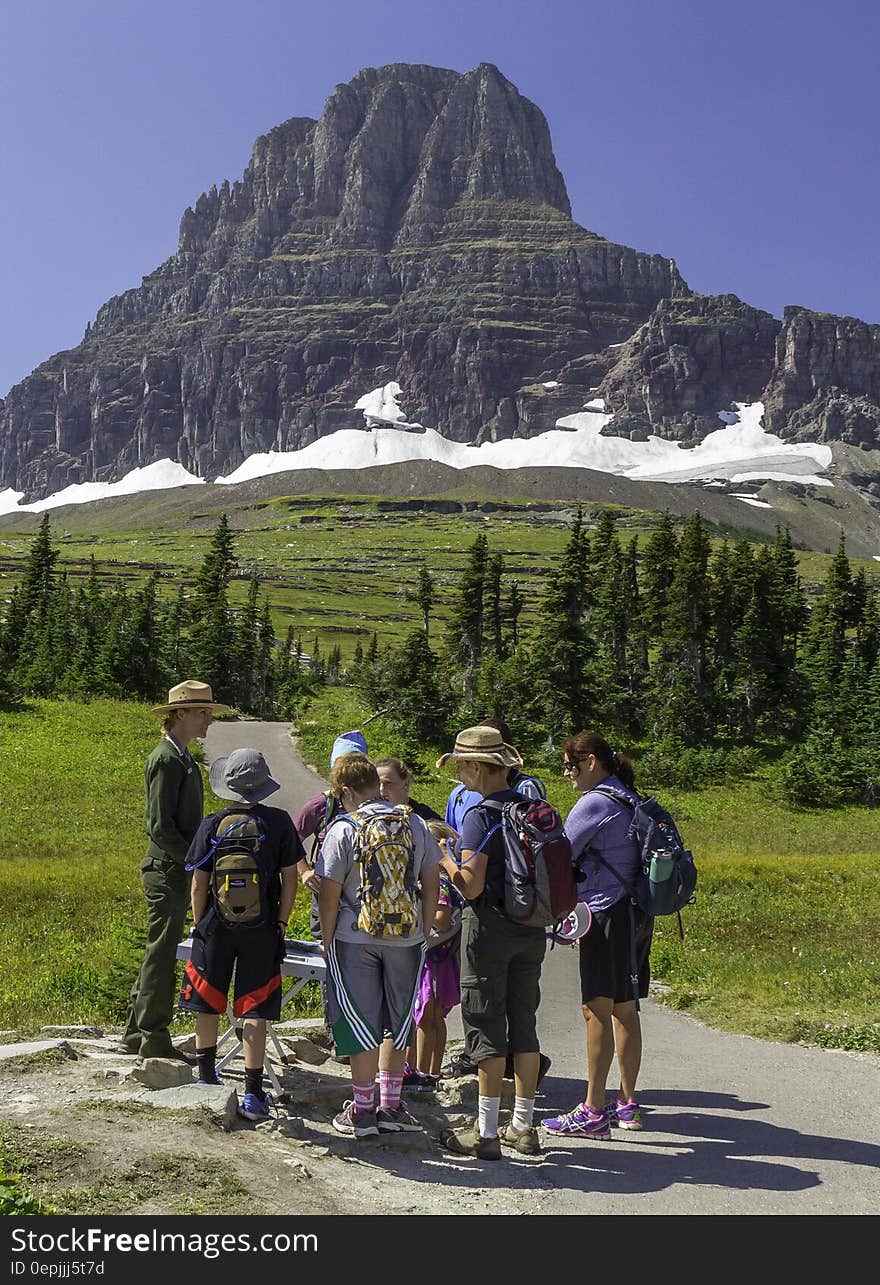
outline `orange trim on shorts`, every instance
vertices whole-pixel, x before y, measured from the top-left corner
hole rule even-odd
[[[196,969],[191,960],[188,960],[185,966],[185,974],[205,1004],[209,1006],[213,1012],[222,1013],[227,1008],[227,996],[207,981]]]
[[[233,1013],[235,1017],[242,1017],[248,1010],[259,1007],[275,990],[281,987],[281,976],[280,971],[264,986],[235,999],[233,1007]]]

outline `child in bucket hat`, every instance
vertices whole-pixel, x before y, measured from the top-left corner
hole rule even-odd
[[[209,772],[213,792],[233,804],[205,817],[187,853],[187,868],[193,872],[191,899],[194,925],[191,956],[186,965],[180,999],[182,1007],[196,1014],[196,1049],[201,1083],[220,1083],[215,1067],[219,1015],[225,1011],[234,970],[233,1014],[244,1026],[245,1090],[239,1113],[254,1122],[267,1118],[273,1102],[262,1086],[267,1023],[278,1019],[281,1009],[281,971],[285,934],[297,889],[296,865],[304,850],[287,811],[261,802],[280,788],[261,752],[252,748],[242,748],[214,761]],[[240,863],[224,880],[224,854],[233,849],[249,863],[246,871]],[[237,896],[245,917],[231,921],[230,903]]]

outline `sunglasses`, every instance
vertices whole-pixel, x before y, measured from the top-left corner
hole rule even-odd
[[[562,774],[577,774],[580,768],[581,764],[563,760]]]

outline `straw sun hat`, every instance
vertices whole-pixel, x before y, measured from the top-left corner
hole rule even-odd
[[[167,704],[154,707],[151,712],[156,715],[166,715],[179,710],[208,710],[213,714],[226,713],[230,712],[230,707],[224,704],[214,702],[211,687],[207,684],[194,680],[187,680],[169,689]]]
[[[435,765],[439,768],[447,764],[450,760],[484,762],[495,766],[508,768],[522,766],[522,760],[517,750],[502,740],[501,735],[496,728],[487,726],[477,726],[465,729],[458,734],[452,751],[441,756]]]

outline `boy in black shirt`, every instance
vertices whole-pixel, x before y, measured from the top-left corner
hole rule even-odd
[[[219,1083],[215,1068],[219,1015],[226,1009],[229,987],[235,968],[234,1017],[243,1020],[245,1092],[239,1112],[249,1120],[267,1119],[272,1100],[262,1089],[267,1020],[279,1020],[281,1008],[281,961],[284,955],[286,926],[294,903],[297,886],[297,863],[305,853],[288,812],[260,802],[281,787],[271,776],[264,756],[255,749],[239,749],[211,764],[210,783],[215,794],[238,805],[209,815],[201,824],[187,854],[187,865],[194,870],[192,886],[193,942],[181,992],[181,1006],[196,1013],[196,1040],[200,1082]],[[235,885],[237,875],[215,878],[216,864],[229,844],[217,846],[225,818],[234,813],[246,820],[234,823],[237,847],[250,855],[257,872],[238,877],[240,884],[259,888],[259,901],[246,912],[253,917],[242,923],[229,922],[228,884]]]

